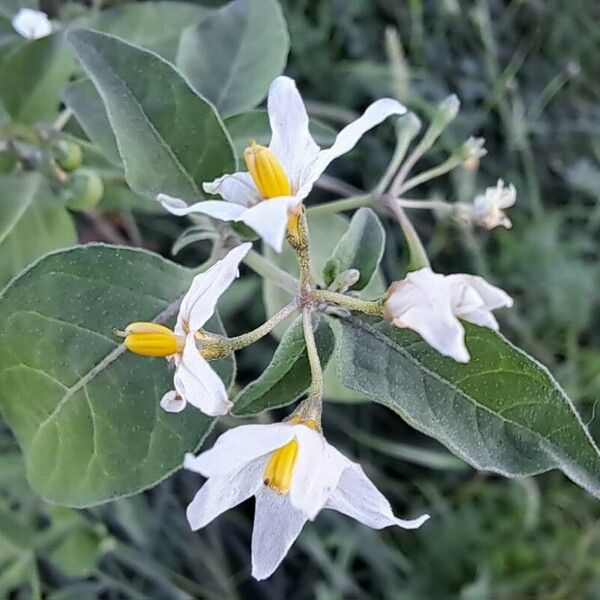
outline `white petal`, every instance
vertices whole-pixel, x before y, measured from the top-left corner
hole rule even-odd
[[[459,315],[460,318],[464,320],[483,327],[487,327],[495,331],[499,331],[499,325],[493,314],[488,310],[484,309],[480,309],[464,313]]]
[[[46,14],[46,13],[28,8],[21,8],[15,15],[11,22],[14,29],[22,36],[29,39],[38,39],[49,35],[52,31],[52,25]]]
[[[165,194],[158,194],[157,201],[169,212],[177,216],[184,216],[195,213],[203,214],[213,218],[225,221],[233,221],[239,218],[245,211],[245,207],[235,203],[223,201],[204,201],[188,205],[183,200],[169,196]]]
[[[250,425],[240,426],[229,430],[222,434],[212,448],[195,457],[190,454],[186,455],[184,467],[208,477],[230,473],[260,457],[264,456],[285,445],[294,437],[293,428],[285,424],[278,423],[265,425]]]
[[[405,106],[392,98],[383,98],[371,104],[359,118],[345,127],[338,135],[333,145],[329,148],[320,151],[310,169],[305,169],[295,194],[303,200],[308,194],[315,182],[334,159],[350,151],[364,134],[390,116],[404,114],[407,110]]]
[[[410,328],[420,334],[426,342],[442,354],[451,357],[458,362],[469,362],[469,355],[464,342],[464,330],[458,319],[449,311],[442,312],[433,310],[425,306],[415,306],[404,313],[398,318],[393,321],[396,326]]]
[[[302,512],[293,507],[287,496],[279,495],[263,485],[256,493],[256,503],[254,524],[252,538],[252,576],[258,580],[266,579],[275,571],[300,533],[308,517]]]
[[[181,361],[175,372],[174,383],[176,390],[183,399],[210,416],[218,416],[226,414],[230,409],[232,405],[223,382],[207,361],[202,357],[195,344],[194,334],[190,333],[187,337]]]
[[[352,463],[327,442],[323,435],[303,425],[296,425],[294,429],[299,446],[297,459],[294,470],[290,493],[290,500],[295,508],[304,512],[310,520],[314,520],[318,513],[323,507],[329,496],[335,488],[344,469]]]
[[[239,204],[246,207],[252,206],[260,201],[262,197],[255,184],[250,174],[246,172],[238,172],[233,174],[220,177],[211,182],[203,183],[203,190],[210,194],[218,194],[226,200],[230,202]]]
[[[164,394],[160,401],[160,405],[166,412],[173,413],[178,413],[184,410],[187,403],[175,390],[171,390]]]
[[[504,307],[510,307],[514,304],[512,298],[503,290],[490,284],[483,277],[464,274],[458,274],[454,275],[450,275],[447,279],[454,283],[458,281],[463,283],[474,289],[482,299],[488,309],[492,310]]]
[[[187,508],[186,515],[192,530],[197,530],[205,526],[222,513],[243,502],[251,496],[263,485],[262,478],[264,467],[264,460],[257,460],[252,463],[243,466],[239,471],[209,478],[203,485]]]
[[[319,152],[319,147],[315,142],[309,131],[309,121],[304,104],[293,80],[284,76],[280,76],[273,81],[269,89],[268,100],[268,112],[272,133],[272,137],[269,146],[281,163],[290,181],[293,190],[297,190],[304,175],[306,168],[313,163]]]
[[[299,203],[299,199],[292,196],[284,196],[263,201],[253,207],[246,210],[239,220],[251,228],[262,237],[265,242],[269,245],[277,252],[281,252],[286,233],[288,218],[288,211]]]
[[[388,501],[368,478],[360,466],[354,463],[343,472],[338,486],[328,501],[326,507],[347,515],[372,528],[379,529],[394,525],[407,529],[416,529],[429,519],[429,515],[425,514],[415,519],[409,520],[403,520],[395,517]]]
[[[188,291],[182,300],[175,329],[176,335],[184,335],[198,331],[210,318],[214,313],[219,298],[239,274],[239,265],[251,248],[251,243],[244,243],[234,248],[224,257],[207,270],[194,278]]]

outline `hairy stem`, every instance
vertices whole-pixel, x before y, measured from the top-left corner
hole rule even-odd
[[[313,290],[312,295],[313,299],[334,304],[355,311],[361,312],[368,315],[377,316],[383,315],[381,301],[366,301],[343,294],[327,290]]]
[[[203,356],[209,360],[212,360],[226,356],[237,350],[241,349],[257,341],[271,332],[273,328],[298,309],[298,301],[294,299],[254,330],[238,336],[230,338],[209,334],[204,338],[202,333],[198,337],[201,352]]]
[[[321,399],[323,394],[323,374],[315,340],[311,314],[312,310],[310,307],[304,307],[302,314],[303,328],[311,372],[312,380],[309,398],[316,398]]]

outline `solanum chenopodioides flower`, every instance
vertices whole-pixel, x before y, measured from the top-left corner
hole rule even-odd
[[[272,137],[268,148],[252,142],[243,154],[248,170],[225,175],[203,185],[205,192],[220,195],[225,201],[203,201],[189,206],[182,200],[161,193],[157,198],[168,211],[180,216],[198,212],[224,221],[240,221],[253,229],[276,251],[281,252],[289,220],[290,228],[297,226],[297,218],[302,202],[309,194],[316,181],[334,159],[350,151],[356,144],[363,134],[390,116],[405,114],[406,108],[396,100],[389,98],[380,99],[369,106],[360,118],[343,128],[330,148],[322,149],[317,145],[309,131],[309,121],[305,106],[293,80],[282,75],[274,80],[270,87],[268,97],[268,111]]]
[[[483,194],[477,195],[473,201],[472,210],[473,221],[477,224],[489,230],[501,226],[507,229],[512,228],[512,222],[505,213],[504,210],[513,206],[516,201],[516,188],[511,184],[505,186],[504,181],[500,178],[495,186],[488,187]]]
[[[224,433],[212,448],[196,456],[186,455],[184,466],[208,478],[188,507],[187,516],[191,527],[196,530],[205,526],[222,513],[251,497],[256,496],[254,527],[252,537],[252,575],[258,580],[268,578],[281,562],[307,521],[314,520],[319,512],[325,508],[336,510],[376,529],[394,525],[409,529],[419,528],[430,516],[426,514],[412,520],[403,520],[395,517],[388,501],[367,477],[360,465],[351,461],[327,442],[315,421],[292,416],[289,420],[277,424],[240,426]]]
[[[214,313],[218,299],[238,275],[239,264],[251,248],[251,244],[245,243],[235,248],[208,270],[195,277],[188,291],[182,300],[174,331],[162,325],[152,322],[140,322],[132,323],[125,328],[125,345],[130,351],[144,356],[163,357],[173,361],[175,365],[174,384],[175,389],[166,393],[161,400],[161,406],[169,412],[181,412],[188,402],[209,416],[216,416],[226,414],[232,406],[223,382],[201,353],[197,346],[197,341],[202,341],[202,327]]]
[[[453,274],[447,276],[433,272],[430,268],[423,268],[409,273],[402,281],[394,282],[385,294],[383,308],[384,316],[398,327],[412,329],[417,332],[435,349],[459,362],[468,362],[470,357],[464,341],[464,330],[459,318],[498,331],[498,324],[491,310],[503,307],[511,307],[513,303],[511,297],[499,288],[490,284],[481,277],[464,274]]]

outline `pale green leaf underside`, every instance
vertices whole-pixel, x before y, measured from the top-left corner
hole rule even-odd
[[[203,197],[202,184],[236,168],[233,148],[220,118],[212,105],[198,95],[172,66],[158,56],[110,36],[87,30],[73,30],[67,36],[103,100],[124,166],[127,180],[133,190],[152,199],[161,192],[192,202]]]
[[[176,64],[198,92],[211,101],[225,117],[254,108],[265,98],[269,84],[283,71],[289,47],[288,33],[280,5],[277,0],[235,0],[184,31],[181,37]]]
[[[159,407],[160,397],[172,387],[172,373],[165,360],[140,357],[125,351],[112,331],[138,320],[164,319],[176,312],[177,302],[193,278],[190,271],[145,251],[91,244],[48,255],[11,283],[0,300],[0,408],[5,419],[16,435],[25,455],[28,477],[33,488],[47,500],[75,506],[87,506],[139,491],[159,481],[181,465],[183,454],[196,448],[209,430],[213,420],[189,406],[180,414],[168,414]],[[224,365],[230,379],[233,367]]]
[[[170,61],[174,61],[182,31],[193,23],[197,23],[212,13],[212,9],[187,2],[173,1],[150,1],[141,3],[128,3],[103,10],[90,19],[84,21],[85,25],[92,29],[115,36],[137,46],[151,50]]]
[[[339,321],[341,336],[338,345],[338,373],[343,383],[400,414],[411,425],[438,440],[460,457],[478,469],[493,471],[509,477],[532,475],[556,468],[594,495],[600,496],[600,453],[570,401],[545,368],[491,330],[466,324],[467,344],[472,357],[469,363],[461,364],[442,356],[426,344],[415,334],[383,323],[373,326],[354,318]]]

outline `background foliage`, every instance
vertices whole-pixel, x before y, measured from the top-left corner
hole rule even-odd
[[[291,48],[287,73],[296,78],[314,117],[338,130],[372,99],[393,93],[423,116],[452,91],[462,99],[462,113],[427,160],[436,165],[444,148],[452,149],[467,135],[484,135],[489,153],[477,171],[461,170],[423,190],[423,194],[464,201],[500,176],[515,183],[519,193],[512,232],[479,233],[452,222],[415,214],[437,270],[481,273],[514,294],[517,308],[502,315],[505,335],[549,366],[573,398],[596,440],[600,439],[600,421],[593,410],[600,395],[600,261],[600,148],[597,141],[600,130],[600,38],[593,23],[600,17],[600,7],[590,0],[506,1],[287,0],[281,3],[289,29]],[[434,518],[418,532],[373,531],[327,511],[302,536],[281,568],[266,583],[249,580],[249,540],[252,506],[229,512],[197,535],[190,532],[183,513],[200,480],[188,473],[180,473],[144,494],[80,512],[42,503],[28,488],[16,442],[6,429],[0,439],[0,591],[27,597],[42,590],[49,598],[114,597],[139,598],[361,598],[600,598],[600,511],[596,500],[555,472],[533,479],[507,480],[476,472],[378,405],[356,403],[357,397],[329,388],[329,397],[347,402],[327,405],[324,426],[332,442],[360,461],[400,514],[417,514],[427,506]],[[4,282],[33,259],[15,247],[21,239],[36,239],[40,253],[74,243],[74,225],[80,241],[109,241],[148,248],[170,257],[172,241],[184,227],[181,220],[164,218],[153,204],[106,176],[104,199],[96,209],[68,213],[63,207],[51,204],[40,180],[3,182],[3,198],[8,185],[25,186],[31,202],[43,202],[60,240],[44,235],[41,223],[26,208],[15,221],[10,203],[0,216],[0,282]],[[220,1],[136,6],[109,1],[94,27],[152,49],[174,62],[183,60],[178,42],[182,29]],[[26,94],[30,112],[60,96],[75,67],[68,57],[52,60],[56,90],[38,77],[23,81],[9,78],[27,48],[0,53],[0,98],[9,112]],[[393,142],[391,128],[366,137],[358,150],[330,171],[362,189],[372,185],[385,167]],[[232,336],[260,323],[272,298],[263,300],[259,280],[248,271],[225,296],[220,313]],[[277,343],[270,339],[237,354],[240,383],[254,380],[269,361]],[[88,156],[86,161],[109,173],[120,160],[115,140],[95,136],[94,121],[80,118],[86,132],[107,158]],[[400,277],[406,258],[399,236],[389,227],[384,268],[388,279]],[[79,107],[98,120],[103,112],[91,110],[93,97],[81,84],[72,84],[65,98],[79,118]],[[45,2],[42,8],[66,21],[82,18],[86,7],[77,3]],[[19,1],[2,2],[0,49],[17,43],[7,22]],[[176,260],[193,267],[207,258],[208,246],[201,243],[182,248]],[[389,27],[397,28],[404,52],[392,51],[397,69],[389,70]],[[65,48],[55,33],[39,50],[45,61]],[[226,115],[248,108],[230,105],[236,96],[222,99]],[[332,197],[321,190],[310,201]],[[241,144],[249,136],[240,123]]]

